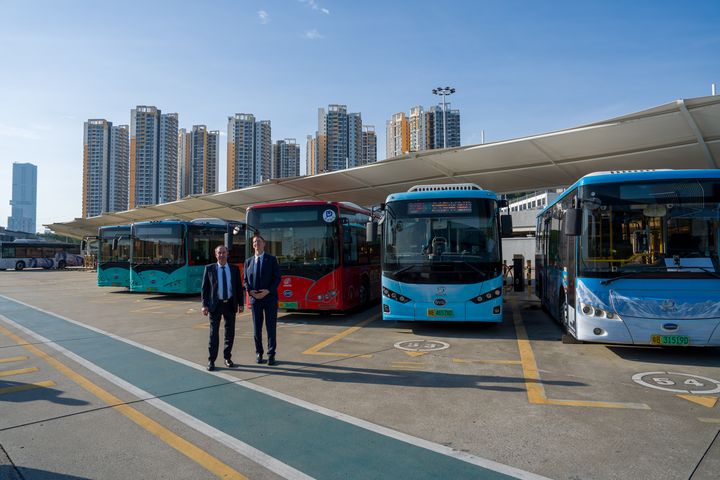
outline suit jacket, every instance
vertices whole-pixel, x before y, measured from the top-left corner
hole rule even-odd
[[[257,300],[250,296],[250,303],[253,304],[257,301],[266,302],[278,302],[278,296],[277,290],[281,281],[281,275],[277,258],[265,252],[261,264],[261,271],[259,277],[259,282],[255,275],[255,254],[245,261],[245,276],[244,285],[248,292],[252,290],[269,290],[269,294],[261,300]]]
[[[216,312],[221,302],[219,298],[218,269],[217,263],[213,263],[205,267],[201,291],[202,305],[208,308],[210,312]],[[229,267],[231,280],[233,308],[236,310],[239,305],[244,307],[244,294],[243,285],[240,276],[240,269],[236,266],[229,263],[225,266]]]

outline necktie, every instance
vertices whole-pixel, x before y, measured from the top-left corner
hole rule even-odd
[[[228,284],[225,272],[225,266],[221,266],[221,276],[222,280],[223,300],[227,300],[229,298],[228,285]]]
[[[255,278],[256,288],[257,290],[260,286],[261,265],[261,261],[262,257],[260,256],[261,257],[256,257],[255,270],[256,268],[255,274]]]

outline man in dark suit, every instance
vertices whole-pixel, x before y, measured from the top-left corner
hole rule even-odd
[[[281,280],[281,276],[278,261],[275,257],[264,251],[265,241],[259,234],[254,234],[252,241],[255,254],[245,261],[245,287],[249,293],[254,329],[254,338],[256,353],[256,363],[265,363],[263,356],[262,328],[265,321],[268,339],[268,365],[275,365],[277,312],[278,308],[278,297],[277,290]]]
[[[235,322],[236,314],[244,311],[244,292],[238,267],[227,263],[228,251],[224,245],[220,245],[215,248],[216,263],[205,266],[201,293],[202,299],[202,314],[210,317],[209,353],[207,371],[214,371],[219,347],[219,330],[221,317],[225,318],[225,331],[223,357],[225,365],[231,368],[235,366],[231,359],[235,333]]]

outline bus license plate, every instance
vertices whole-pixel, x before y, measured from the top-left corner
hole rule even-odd
[[[279,302],[278,305],[279,308],[288,309],[297,309],[298,307],[298,303],[296,302]]]
[[[654,345],[682,346],[686,346],[690,344],[688,336],[664,335],[651,335],[651,344]]]
[[[453,310],[451,309],[437,309],[431,308],[427,310],[427,316],[430,317],[452,317],[453,315]]]

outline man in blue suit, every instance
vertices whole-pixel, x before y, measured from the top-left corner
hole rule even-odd
[[[202,302],[202,313],[210,318],[209,354],[207,370],[214,371],[219,347],[219,329],[221,317],[225,318],[225,331],[223,357],[225,365],[230,368],[235,366],[231,359],[235,333],[235,322],[236,314],[244,311],[244,292],[238,267],[227,263],[228,253],[227,249],[224,245],[220,245],[215,248],[215,255],[218,262],[205,266],[201,292]]]
[[[278,308],[278,297],[277,290],[281,280],[281,276],[278,261],[275,257],[264,251],[265,241],[262,236],[256,233],[253,237],[252,242],[255,254],[245,261],[245,287],[249,293],[254,329],[254,338],[256,354],[256,360],[258,364],[265,363],[263,356],[262,328],[265,321],[268,339],[268,365],[275,365],[277,312]]]

